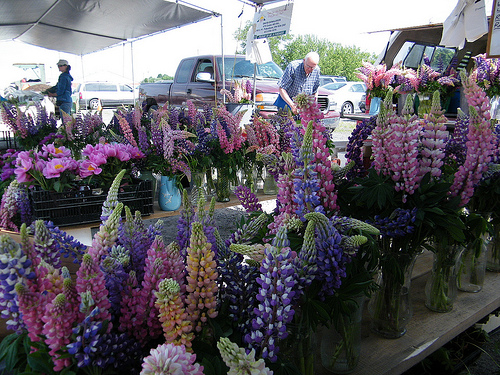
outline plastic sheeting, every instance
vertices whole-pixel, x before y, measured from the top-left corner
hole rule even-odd
[[[0,5],[0,40],[16,40],[29,44],[53,50],[70,53],[77,55],[83,55],[100,50],[113,45],[207,19],[212,17],[215,13],[201,9],[197,9],[187,5],[182,5],[180,1],[175,2],[160,0],[1,0]]]

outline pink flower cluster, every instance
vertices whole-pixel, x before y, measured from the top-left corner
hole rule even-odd
[[[71,157],[71,151],[63,146],[57,148],[54,144],[42,145],[42,151],[37,152],[33,150],[20,152],[17,158],[16,163],[15,175],[17,180],[22,183],[28,183],[37,180],[39,183],[42,178],[49,179],[60,178],[63,173],[67,171],[73,174],[78,174],[79,168],[78,162]]]
[[[248,144],[250,145],[246,151],[250,152],[255,150],[259,153],[272,154],[278,152],[280,148],[279,137],[277,130],[268,120],[258,116],[254,116],[252,123],[245,126]]]
[[[221,149],[227,154],[240,150],[245,140],[243,133],[243,129],[240,124],[243,113],[239,112],[237,115],[233,115],[223,107],[219,107],[217,110],[217,115],[221,117],[217,119],[216,129]],[[221,121],[225,123],[227,131],[221,123]]]
[[[85,158],[80,161],[79,171],[80,177],[85,178],[94,175],[99,175],[102,171],[101,165],[102,166],[110,162],[112,157],[113,158],[120,162],[126,162],[135,159],[140,159],[145,157],[143,153],[135,146],[129,144],[115,143],[108,143],[102,144],[100,143],[94,146],[89,144],[82,150],[82,154]]]
[[[459,167],[455,174],[453,184],[450,189],[452,196],[460,196],[462,206],[466,205],[474,193],[474,189],[482,177],[484,172],[488,171],[488,163],[491,161],[497,146],[494,136],[491,122],[489,98],[487,96],[485,91],[481,89],[477,83],[477,72],[473,72],[469,77],[462,76],[462,81],[464,85],[464,92],[469,105],[470,120],[469,125],[466,145],[467,149],[465,163]]]
[[[96,175],[100,175],[103,171],[104,166],[114,162],[120,164],[129,161],[143,158],[144,154],[136,147],[126,144],[114,143],[112,144],[102,144],[92,145],[88,144],[82,151],[83,159],[75,160],[71,154],[71,150],[63,146],[57,147],[53,144],[44,145],[41,151],[37,151],[33,150],[20,152],[16,160],[16,168],[14,172],[18,181],[22,183],[33,184],[40,186],[45,190],[53,190],[60,191],[66,187],[70,187],[72,182]],[[116,169],[120,171],[124,165],[119,165]]]
[[[381,93],[387,90],[391,83],[393,82],[394,76],[401,74],[399,67],[395,66],[388,70],[385,64],[374,65],[368,62],[363,62],[362,67],[358,69],[357,77],[363,81],[367,85],[367,90],[371,95],[373,97],[381,97]]]

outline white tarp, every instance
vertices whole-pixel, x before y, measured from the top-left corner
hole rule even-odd
[[[146,0],[0,0],[0,40],[15,40],[53,50],[80,55],[91,53],[119,43],[211,18],[215,13],[186,5],[182,5],[182,1]]]
[[[455,47],[462,49],[465,44],[465,40],[472,42],[478,39],[488,32],[488,25],[485,8],[485,4],[484,0],[459,0],[456,6],[448,18],[444,21],[442,38],[440,44],[449,47]]]

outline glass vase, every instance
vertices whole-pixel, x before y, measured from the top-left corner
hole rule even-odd
[[[246,168],[245,167],[243,171],[244,175],[244,180],[243,182],[244,186],[248,187],[252,193],[257,194],[258,189],[257,188],[257,183],[258,177],[256,169],[252,166]]]
[[[278,191],[278,188],[275,180],[273,175],[266,169],[265,172],[265,176],[264,180],[263,191],[265,195],[276,195]]]
[[[230,202],[230,189],[229,172],[228,168],[223,167],[219,167],[217,170],[217,179],[215,185],[216,201],[221,202]]]
[[[461,254],[458,261],[457,284],[458,289],[465,292],[469,292],[473,293],[481,291],[483,286],[486,270],[486,263],[487,245],[486,247],[487,236],[483,235],[479,240],[469,244]]]
[[[191,178],[191,182],[190,199],[192,204],[196,207],[200,198],[206,198],[207,195],[205,187],[205,171],[196,171],[192,173]]]
[[[488,271],[496,272],[500,272],[500,221],[496,222],[494,221],[490,221],[491,228],[493,233],[488,236],[486,245],[487,249],[487,267],[486,265]]]
[[[298,373],[302,375],[314,375],[316,374],[314,366],[314,355],[316,344],[314,332],[306,325],[287,323],[288,338],[279,342],[281,356],[288,365],[295,369],[293,373]]]
[[[388,338],[398,338],[402,336],[406,333],[406,327],[410,320],[413,314],[413,310],[410,298],[411,276],[417,255],[417,253],[399,255],[397,263],[399,264],[398,271],[394,267],[394,262],[389,266],[390,262],[384,262],[379,271],[377,277],[377,283],[380,287],[372,296],[368,304],[368,309],[371,320],[371,330],[383,337]]]
[[[436,243],[433,255],[433,263],[431,272],[427,280],[425,288],[425,293],[426,299],[425,306],[432,311],[444,313],[451,311],[458,292],[456,277],[457,278],[458,261],[461,254],[465,248],[460,244],[442,244]]]
[[[339,313],[339,318],[328,327],[321,327],[318,332],[318,336],[320,339],[320,347],[321,363],[324,368],[329,371],[336,374],[347,374],[353,372],[358,363],[361,349],[361,325],[363,308],[365,299],[364,295],[354,297],[354,305],[348,314]]]
[[[417,110],[418,116],[423,119],[424,114],[429,114],[432,106],[432,94],[430,93],[422,93],[417,95],[418,99]]]

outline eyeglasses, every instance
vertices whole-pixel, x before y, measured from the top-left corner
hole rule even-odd
[[[306,63],[308,62],[304,62],[305,67],[307,67],[309,69],[314,70],[314,69],[316,66],[317,65],[311,66],[308,64]]]

